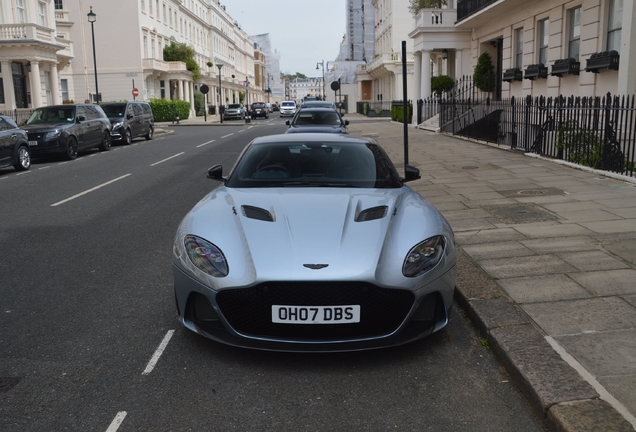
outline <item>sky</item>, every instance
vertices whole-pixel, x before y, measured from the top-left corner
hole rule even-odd
[[[282,73],[292,74],[299,72],[309,77],[322,77],[322,66],[316,71],[317,63],[335,60],[338,55],[341,43],[346,30],[346,0],[320,0],[316,1],[302,0],[221,0],[221,4],[226,5],[226,10],[248,35],[255,35],[269,33],[273,51],[277,50],[280,56],[280,69]]]

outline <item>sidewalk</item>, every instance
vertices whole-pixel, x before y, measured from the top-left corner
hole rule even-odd
[[[553,429],[567,431],[632,431],[636,429],[636,178],[609,177],[590,170],[573,168],[557,162],[455,137],[408,127],[409,163],[420,169],[422,180],[408,183],[437,207],[452,224],[459,248],[456,300],[466,309],[512,377],[541,417],[546,418]],[[372,137],[383,146],[398,168],[403,173],[404,149],[403,125],[384,118],[369,118],[356,114],[345,114],[351,134]],[[206,124],[201,118],[182,121],[181,125]],[[245,126],[257,126],[266,120],[260,119]],[[220,126],[217,115],[216,124],[208,119],[208,124]],[[225,124],[239,125],[245,122],[233,121]]]
[[[409,163],[420,169],[422,179],[409,184],[437,207],[452,224],[460,251],[458,261],[457,301],[466,309],[506,368],[540,414],[547,417],[551,426],[564,431],[634,431],[636,423],[636,178],[615,179],[489,145],[409,127]],[[350,133],[375,138],[386,150],[403,173],[404,150],[403,124],[374,121],[349,125]]]

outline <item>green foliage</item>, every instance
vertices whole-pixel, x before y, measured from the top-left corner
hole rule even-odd
[[[193,81],[197,81],[200,77],[200,70],[198,65],[195,60],[196,53],[194,49],[182,43],[175,42],[171,42],[171,44],[164,47],[163,56],[164,61],[181,61],[185,63],[188,71],[192,72],[193,76]]]
[[[297,72],[294,74],[289,76],[290,81],[291,80],[296,78],[305,79],[307,78],[307,76],[299,72]]]
[[[245,92],[239,91],[239,103],[243,104],[245,100]]]
[[[194,94],[194,103],[196,116],[204,116],[206,107],[205,106],[205,95],[199,91],[195,91]]]
[[[404,121],[404,110],[402,105],[393,105],[391,108],[391,119],[398,122],[403,123]],[[409,103],[408,112],[408,123],[410,123],[412,119],[413,109],[413,105]]]
[[[476,87],[481,90],[487,92],[493,92],[495,89],[495,71],[490,54],[484,51],[479,57],[473,73],[473,81]]]
[[[450,91],[454,85],[454,80],[445,74],[440,76],[436,76],[431,78],[431,90],[437,97],[441,97],[442,93]]]
[[[567,161],[599,169],[601,168],[603,152],[603,144],[602,140],[598,135],[597,131],[578,127],[578,122],[574,120],[563,122],[558,131],[555,145],[558,150],[565,150],[567,154]]]
[[[152,109],[155,122],[167,122],[173,120],[173,112],[178,114],[181,120],[189,118],[190,110],[190,105],[187,101],[179,100],[175,100],[173,101],[165,99],[150,99],[148,102]]]
[[[212,67],[213,65],[214,64],[210,61],[209,61],[206,63],[208,67]]]
[[[444,5],[447,5],[447,0],[409,0],[409,5],[408,9],[412,16],[417,16],[419,12],[423,9],[427,9],[440,8]]]

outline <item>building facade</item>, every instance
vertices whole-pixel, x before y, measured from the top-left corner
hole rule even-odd
[[[115,101],[133,99],[133,89],[137,89],[139,99],[174,98],[189,101],[194,115],[194,93],[204,82],[210,89],[207,102],[211,104],[238,102],[249,94],[258,99],[263,95],[262,80],[256,79],[254,43],[228,14],[218,0],[1,0],[0,5],[0,111],[22,109],[73,101]],[[173,42],[185,44],[193,50],[200,74],[197,78],[183,62],[167,62],[163,60],[163,49]],[[92,11],[94,22],[89,22],[88,15]]]

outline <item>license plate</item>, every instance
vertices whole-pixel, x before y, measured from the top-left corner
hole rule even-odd
[[[324,306],[301,306],[279,305],[272,305],[272,323],[295,324],[339,324],[360,323],[360,305]]]
[[[38,145],[38,141],[29,141],[29,146],[36,146]]]

